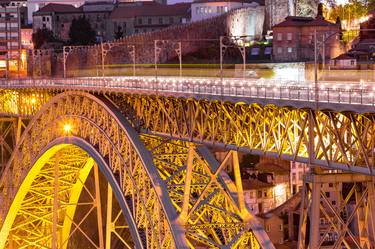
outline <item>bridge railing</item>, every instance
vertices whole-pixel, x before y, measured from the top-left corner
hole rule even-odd
[[[4,88],[58,88],[88,90],[122,91],[133,90],[142,90],[160,94],[167,93],[190,94],[232,97],[258,98],[265,99],[286,100],[334,103],[344,104],[375,105],[375,89],[359,87],[355,85],[346,84],[342,82],[338,86],[331,83],[321,83],[319,88],[314,88],[312,83],[306,82],[288,82],[288,84],[278,81],[272,81],[246,80],[235,78],[231,79],[205,78],[192,77],[188,78],[162,77],[114,77],[98,78],[41,79],[29,79],[0,81],[0,85]]]

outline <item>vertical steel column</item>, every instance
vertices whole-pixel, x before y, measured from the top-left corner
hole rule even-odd
[[[94,169],[95,187],[95,203],[97,211],[97,216],[99,240],[99,248],[103,249],[104,247],[103,227],[102,215],[101,202],[100,188],[99,181],[99,176],[98,167],[95,163],[94,165]]]
[[[112,226],[112,204],[113,198],[112,189],[109,183],[108,182],[107,189],[107,206],[106,225],[106,238],[105,236],[106,241],[105,245],[105,249],[110,249],[111,247],[111,236],[113,227]]]
[[[312,192],[311,200],[310,213],[309,217],[310,217],[310,239],[309,243],[311,249],[314,249],[319,247],[320,235],[319,231],[320,219],[320,211],[321,183],[317,182],[317,177],[320,177],[319,176],[313,173]]]
[[[187,164],[186,169],[186,174],[183,199],[183,204],[180,215],[179,220],[184,224],[186,224],[188,213],[190,195],[191,183],[192,177],[193,163],[195,151],[195,146],[193,143],[189,143],[188,156]]]
[[[301,196],[300,213],[299,225],[298,240],[298,244],[297,248],[300,249],[304,249],[305,247],[306,233],[307,213],[309,206],[309,192],[308,183],[306,183],[306,179],[304,179],[303,183]]]
[[[368,216],[369,222],[371,225],[371,233],[372,231],[371,237],[375,240],[375,186],[374,188],[375,181],[375,177],[372,177],[372,181],[369,181],[368,184],[369,185],[368,188]],[[371,242],[374,243],[375,241],[373,241]]]
[[[361,202],[361,198],[363,193],[362,189],[359,188],[359,186],[361,187],[363,186],[359,183],[355,183],[358,185],[355,188],[355,200],[357,205],[359,205],[356,211],[357,222],[358,228],[358,234],[361,247],[362,248],[364,248],[367,243],[368,237],[367,233],[366,235],[366,231],[368,228],[366,226],[365,212],[363,203],[359,204]],[[367,241],[366,238],[365,238],[367,235]]]
[[[236,151],[232,151],[232,156],[234,173],[236,188],[237,186],[238,202],[240,211],[242,215],[245,215],[247,212],[245,205],[244,197],[243,188],[241,176],[239,163],[238,152]]]

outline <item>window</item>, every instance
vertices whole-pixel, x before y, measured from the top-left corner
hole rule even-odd
[[[282,40],[282,33],[277,33],[277,40],[280,41]]]
[[[172,24],[173,24],[174,20],[173,17],[170,17],[169,19],[169,23]]]
[[[329,187],[332,188],[333,187],[333,183],[329,183]]]
[[[329,198],[330,198],[330,192],[325,192],[326,197]]]
[[[296,179],[296,173],[292,173],[292,181],[295,181]]]
[[[266,232],[270,232],[271,230],[271,226],[272,225],[268,224],[266,226]]]
[[[263,195],[264,193],[264,197],[267,197],[267,191],[264,191]]]
[[[336,201],[332,201],[332,205],[335,206],[336,205]]]
[[[140,17],[138,20],[138,24],[142,25],[140,24],[142,24],[142,19]]]
[[[200,14],[200,7],[196,7],[196,14]]]
[[[42,19],[43,22],[46,21],[46,17],[43,16]]]
[[[290,47],[288,47],[287,51],[289,52],[287,53],[292,53],[293,49]]]
[[[260,49],[261,48],[252,48],[251,51],[251,55],[259,55]]]
[[[159,18],[159,24],[163,24],[163,19],[161,18]]]
[[[355,65],[355,61],[353,60],[349,61],[351,62],[351,65]]]
[[[287,40],[290,41],[292,40],[292,33],[287,33]]]
[[[148,18],[148,24],[152,24],[152,19],[150,18]]]
[[[258,191],[258,198],[261,198],[262,196],[262,191]]]
[[[277,49],[277,53],[280,54],[282,53],[282,47],[278,47]]]
[[[295,162],[291,162],[291,168],[294,169],[296,168],[296,166]]]
[[[279,231],[283,231],[283,224],[280,224],[279,227]]]
[[[46,28],[46,24],[44,22],[43,24],[43,28]]]
[[[56,16],[56,21],[59,21],[59,16]]]
[[[266,55],[270,55],[272,52],[272,47],[266,47],[264,51],[265,56]]]
[[[249,196],[251,199],[254,198],[254,194],[253,191],[250,191]]]
[[[224,6],[224,12],[228,12],[228,7],[226,6]]]

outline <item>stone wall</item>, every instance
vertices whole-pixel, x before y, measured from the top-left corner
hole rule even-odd
[[[233,10],[223,15],[209,19],[187,24],[172,26],[159,31],[137,34],[125,37],[113,42],[121,42],[120,45],[111,48],[105,59],[105,64],[113,64],[132,63],[132,58],[128,47],[121,44],[123,44],[135,45],[136,55],[136,64],[154,64],[154,40],[182,41],[182,56],[194,53],[205,54],[205,52],[210,51],[206,56],[208,60],[214,55],[219,57],[219,40],[220,36],[249,34],[258,39],[262,38],[264,18],[264,6],[259,6],[255,8],[249,7]],[[101,62],[101,46],[96,45],[85,51],[79,50],[70,53],[67,62],[67,69],[73,71],[98,67]],[[172,60],[176,61],[177,56],[173,46],[177,45],[170,42],[165,49],[162,49],[159,58],[159,63],[164,63]],[[54,69],[50,72],[56,72],[56,76],[61,76],[63,71],[62,60],[62,53],[56,53],[57,58],[53,64]],[[204,61],[204,59],[198,59]]]

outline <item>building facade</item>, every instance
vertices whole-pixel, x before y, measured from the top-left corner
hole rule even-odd
[[[115,33],[119,31],[125,36],[141,33],[157,31],[170,26],[182,24],[190,22],[190,3],[182,3],[171,5],[164,5],[156,3],[144,3],[135,5],[133,4],[120,6],[111,13],[108,24],[108,34],[107,39],[111,40],[115,38]]]
[[[28,0],[27,2],[28,18],[28,22],[30,25],[33,21],[33,14],[38,11],[42,8],[49,4],[53,4],[70,5],[75,6],[73,7],[77,8],[84,4],[85,0]]]
[[[298,162],[292,162],[294,161],[290,162],[290,178],[291,194],[294,195],[298,193],[301,189],[303,185],[304,177],[304,176],[309,170],[309,168],[307,164],[300,163]]]
[[[211,18],[217,16],[221,15],[231,10],[241,8],[247,7],[251,7],[255,8],[259,6],[264,4],[259,1],[255,0],[242,0],[244,1],[236,0],[195,0],[191,5],[191,21],[193,22]]]
[[[21,38],[20,9],[17,7],[0,7],[0,68],[2,72],[1,76],[6,78],[11,77],[12,72],[20,72],[21,68]]]
[[[321,17],[314,18],[306,17],[299,17],[289,16],[282,22],[273,27],[273,59],[276,61],[309,61],[314,60],[314,48],[315,38],[316,36],[318,47],[318,56],[320,61],[323,57],[326,59],[334,58],[340,54],[342,50],[340,39],[340,33],[341,31],[339,26],[325,20]]]
[[[60,4],[49,4],[41,8],[41,9],[34,13],[33,18],[33,29],[35,33],[39,29],[47,29],[52,30],[56,37],[66,42],[69,38],[69,32],[71,24],[73,20],[83,16],[87,18],[91,26],[96,33],[97,39],[99,41],[105,40],[107,36],[107,24],[111,12],[113,11],[114,5],[111,3],[99,2],[101,3],[86,3],[78,8],[72,5]]]

